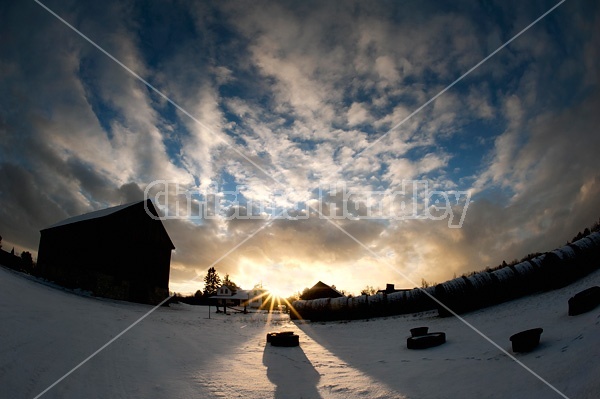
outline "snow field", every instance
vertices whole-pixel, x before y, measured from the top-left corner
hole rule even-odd
[[[321,323],[292,322],[284,315],[248,314],[212,314],[209,320],[207,307],[173,305],[169,308],[160,308],[45,394],[42,398],[190,398],[445,398],[559,398],[559,395],[456,318],[438,318],[436,311],[378,319]],[[113,337],[150,310],[150,306],[80,296],[40,284],[17,273],[0,268],[0,372],[1,398],[33,398]],[[567,301],[570,296],[593,285],[600,285],[600,272],[596,272],[560,290],[519,299],[463,315],[465,319],[512,354],[509,335],[534,327],[544,328],[540,345],[534,352],[513,355],[570,398],[600,398],[600,307],[576,317],[567,316]],[[428,326],[430,332],[443,331],[447,333],[447,344],[424,350],[408,350],[405,345],[411,327]],[[300,335],[300,348],[277,348],[266,344],[266,332],[291,330]]]

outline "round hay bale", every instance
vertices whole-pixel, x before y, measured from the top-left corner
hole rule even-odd
[[[587,274],[596,269],[600,266],[600,237],[597,237],[599,241],[595,241],[594,239],[598,233],[594,233],[571,244],[571,246],[577,255],[580,268],[582,274]]]
[[[456,313],[462,313],[470,310],[475,306],[471,302],[472,287],[469,281],[466,277],[459,277],[444,283],[438,284],[435,288],[435,295],[437,299]],[[439,305],[438,306],[438,312],[441,317],[447,317],[452,315],[447,309]]]
[[[547,253],[542,262],[542,268],[541,272],[542,280],[542,289],[549,290],[559,288],[565,286],[576,279],[580,273],[579,274],[575,251],[569,246],[565,246]]]
[[[597,307],[600,303],[600,287],[596,286],[593,286],[576,294],[568,300],[568,312],[569,316],[578,315],[589,311]]]
[[[497,292],[498,296],[498,300],[501,301],[512,299],[518,297],[519,293],[519,284],[518,277],[514,270],[510,267],[503,267],[503,268],[496,270],[492,272],[498,282],[498,288]]]
[[[425,335],[428,333],[428,327],[416,327],[411,329],[410,330],[411,336],[414,337]]]
[[[406,292],[406,298],[403,313],[413,313],[420,312],[428,310],[436,309],[436,304],[426,293],[433,296],[435,291],[435,287],[428,287],[424,289],[420,288],[415,288],[411,290]]]
[[[387,307],[389,314],[393,315],[402,314],[406,299],[405,298],[405,291],[401,291],[397,292],[387,294]]]
[[[305,317],[306,307],[306,302],[308,301],[302,300],[296,300],[298,301],[294,301],[291,305],[292,309],[290,309],[290,319],[295,320],[296,320],[300,318],[307,318]]]
[[[519,296],[522,295],[532,293],[541,289],[542,285],[540,274],[541,256],[533,259],[519,263],[511,267],[514,271],[518,280],[518,284],[515,285]]]
[[[272,337],[276,336],[279,333],[274,332],[270,332],[266,334],[266,342],[269,343],[272,341]]]
[[[330,304],[331,298],[320,298],[308,301],[310,304],[311,308],[309,316],[310,320],[319,321],[325,321],[332,320],[332,315],[330,309],[331,309]]]
[[[363,319],[369,317],[369,296],[365,295],[361,295],[348,299],[348,307],[349,313],[348,315],[350,319]]]
[[[499,293],[498,295],[499,282],[491,272],[484,271],[468,277],[468,279],[473,289],[471,300],[471,304],[473,305],[473,309],[490,305],[498,302]]]
[[[271,338],[271,345],[278,347],[292,347],[299,346],[299,336],[295,334],[277,334]]]
[[[542,254],[529,260],[530,264],[533,266],[536,271],[540,270],[542,267],[543,262],[546,256],[546,254]]]
[[[407,340],[407,349],[424,349],[433,347],[438,346],[446,342],[446,336],[444,332],[436,332],[418,336],[410,337]]]
[[[539,345],[541,333],[543,332],[543,328],[535,328],[520,332],[511,336],[510,340],[512,343],[512,348],[513,352],[528,352],[532,350]]]
[[[348,319],[348,297],[344,297],[332,298],[330,302],[330,310],[332,318],[336,320]]]
[[[594,242],[595,246],[598,247],[600,246],[600,232],[594,232],[585,237],[586,238],[587,238]]]
[[[379,317],[387,315],[387,303],[386,294],[377,294],[369,296],[369,315],[372,317]]]

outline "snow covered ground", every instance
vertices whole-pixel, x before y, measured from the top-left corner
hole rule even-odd
[[[301,322],[293,323],[283,315],[250,314],[212,315],[209,320],[207,307],[173,305],[169,308],[160,308],[46,393],[43,398],[429,398],[561,398],[559,394],[455,318],[438,319],[435,312],[362,321],[319,323]],[[80,296],[44,285],[0,267],[0,398],[33,398],[151,309],[150,306]],[[569,398],[599,398],[600,393],[600,308],[573,318],[567,315],[567,299],[575,293],[592,285],[600,285],[600,270],[563,289],[521,299],[464,315],[465,319],[512,354],[509,336],[524,329],[539,327],[544,329],[540,346],[528,354],[515,354],[516,358]],[[424,350],[407,350],[406,343],[410,327],[429,326],[431,331],[446,331],[448,342],[441,346]],[[291,329],[300,335],[300,348],[278,348],[265,345],[266,332]]]

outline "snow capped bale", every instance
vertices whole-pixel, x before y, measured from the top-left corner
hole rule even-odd
[[[533,266],[534,270],[538,270],[541,269],[543,262],[546,256],[546,254],[543,254],[529,260],[529,263]]]
[[[480,272],[473,275],[467,277],[471,284],[474,290],[482,290],[486,288],[494,283],[491,276],[491,273],[484,272]]]
[[[514,285],[519,296],[537,291],[541,288],[541,283],[539,279],[539,273],[541,262],[539,257],[519,263],[511,267],[515,273],[518,280],[518,283]]]
[[[577,262],[575,251],[568,245],[552,251],[546,254],[546,256],[542,262],[542,288],[548,290],[562,287],[573,281],[581,275]]]
[[[593,233],[571,244],[571,246],[577,255],[582,274],[586,274],[596,269],[600,266],[600,233]]]
[[[415,306],[418,301],[418,296],[422,293],[417,289],[412,289],[414,290],[406,291],[404,301],[405,301],[403,305],[404,312],[402,313],[410,313],[417,306]]]
[[[349,298],[348,301],[349,306],[355,308],[355,307],[366,306],[368,302],[368,295],[361,295],[351,298]]]
[[[507,284],[511,282],[515,277],[516,275],[514,271],[509,267],[503,267],[503,268],[493,271],[492,274],[494,274],[500,285],[501,284]]]
[[[299,300],[294,302],[293,305],[295,311],[290,313],[291,317],[296,319],[300,318],[313,321],[323,321],[338,320],[348,318],[348,301],[350,298],[345,297],[331,298],[320,298],[312,300]]]
[[[498,281],[492,273],[484,271],[468,277],[467,278],[470,283],[473,290],[471,298],[471,304],[473,305],[473,309],[482,307],[499,302],[498,301]]]
[[[330,304],[331,298],[321,298],[308,301],[311,305],[310,316],[310,321],[323,321],[332,320],[332,315],[330,309],[331,309]]]
[[[432,296],[435,288],[436,287],[429,287],[424,289],[416,288],[405,292],[404,302],[401,308],[401,313],[405,314],[410,313],[423,312],[421,311],[431,310],[436,308],[435,303],[425,292],[427,292]]]
[[[294,308],[290,310],[290,317],[292,320],[296,320],[301,318],[305,318],[305,305],[307,301],[303,300],[297,300],[292,303],[292,308]]]
[[[392,292],[394,293],[387,294],[387,305],[389,314],[393,315],[402,314],[406,299],[405,291]]]
[[[370,316],[375,317],[379,317],[384,316],[388,313],[386,308],[387,306],[386,294],[377,294],[375,295],[369,296],[369,312]]]
[[[332,298],[330,302],[330,307],[332,312],[346,310],[348,306],[348,298],[346,297],[339,297],[337,298]]]
[[[306,300],[304,304],[304,306],[302,314],[303,319],[310,320],[312,320],[314,315],[314,308],[313,306],[314,304],[312,300]]]
[[[470,286],[468,282],[468,278],[464,277],[459,277],[446,282],[441,284],[448,295],[453,296],[462,296],[470,291]]]
[[[600,246],[600,232],[594,232],[592,233],[586,237],[584,238],[587,238],[593,241],[596,247]]]
[[[303,309],[307,301],[303,300],[297,300],[293,302],[292,305],[295,309],[299,311]]]
[[[313,310],[321,310],[326,311],[330,309],[330,304],[331,298],[318,298],[320,299],[315,299],[309,302],[313,305],[312,306]]]
[[[369,317],[369,306],[368,304],[369,300],[369,296],[365,295],[361,295],[353,298],[348,298],[348,312],[350,319],[361,319]]]
[[[424,289],[420,290],[420,306],[422,307],[421,311],[437,309],[437,303],[434,301],[435,293],[436,286],[431,286]]]
[[[519,293],[519,282],[518,277],[514,270],[510,267],[504,267],[494,271],[492,273],[495,277],[498,283],[497,294],[498,292],[498,301],[502,301],[518,297]]]
[[[560,248],[550,252],[550,254],[556,254],[562,261],[574,260],[576,257],[575,251],[573,249],[570,245],[567,245]]]
[[[464,312],[472,309],[473,307],[471,300],[473,289],[467,277],[460,277],[435,286],[435,295],[438,300],[455,312],[458,313]],[[438,305],[438,312],[441,318],[451,316],[447,309]]]
[[[344,296],[345,297],[332,298],[330,302],[330,310],[332,317],[336,320],[341,320],[349,318],[348,313],[348,302],[349,298]]]
[[[588,237],[585,237],[581,239],[572,243],[571,246],[576,252],[582,252],[594,249],[597,245],[594,241],[594,240]]]
[[[592,252],[589,257],[590,261],[596,263],[596,264],[592,266],[592,271],[600,267],[600,253],[600,232],[595,232],[585,237],[594,243],[589,246],[594,245],[588,250]]]

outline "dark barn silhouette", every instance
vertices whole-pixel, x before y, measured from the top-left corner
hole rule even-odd
[[[307,291],[302,294],[301,297],[302,300],[310,300],[322,298],[332,298],[343,297],[344,295],[337,290],[324,283],[320,281]]]
[[[38,271],[40,275],[61,285],[71,288],[79,288],[92,291],[94,295],[143,303],[156,304],[168,296],[171,252],[175,248],[161,221],[151,216],[157,217],[158,213],[150,200],[146,200],[110,208],[67,219],[54,225],[42,230],[38,254]]]

